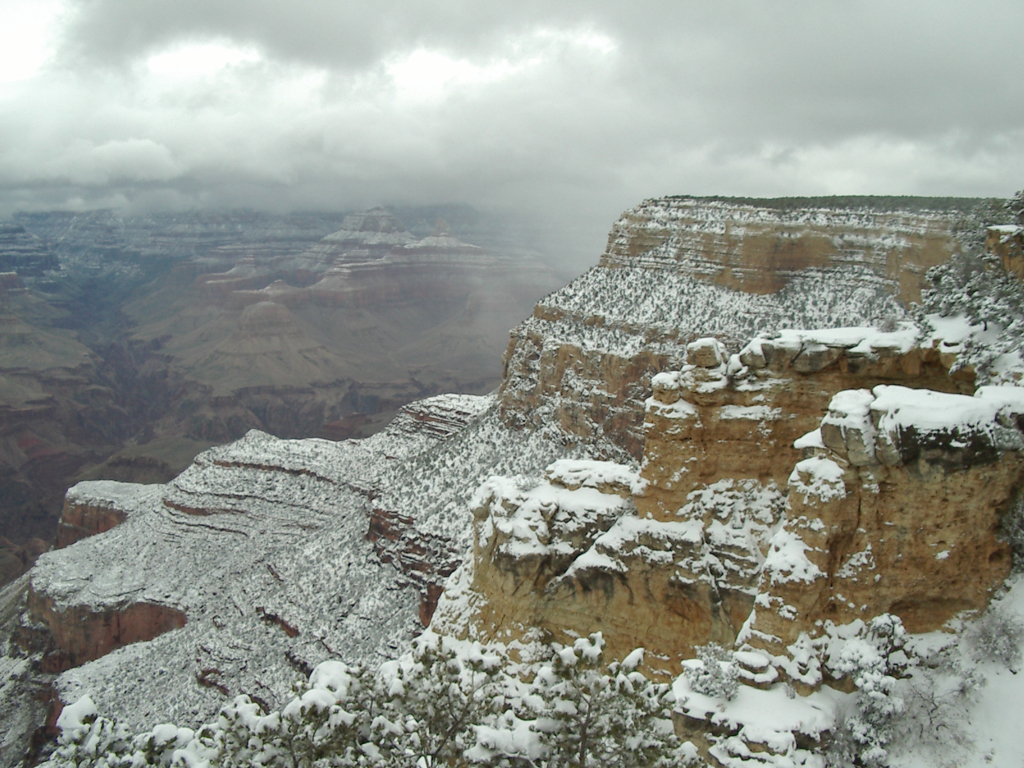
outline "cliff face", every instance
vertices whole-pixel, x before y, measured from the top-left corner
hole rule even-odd
[[[155,618],[153,638],[61,672],[54,687],[65,702],[88,690],[102,710],[140,728],[157,717],[195,723],[243,690],[275,706],[298,674],[328,657],[367,663],[394,656],[426,622],[440,631],[507,640],[604,632],[611,657],[644,645],[652,669],[677,674],[697,644],[745,645],[765,681],[815,682],[792,649],[824,625],[891,610],[916,629],[935,627],[958,610],[981,607],[1008,570],[1008,550],[996,535],[1000,516],[1022,480],[1017,400],[1005,391],[976,398],[970,369],[949,373],[966,336],[944,327],[919,344],[899,302],[906,282],[889,268],[901,258],[912,273],[949,244],[941,215],[864,215],[818,210],[786,213],[746,206],[667,200],[645,204],[619,221],[602,264],[538,304],[532,316],[512,333],[498,397],[436,397],[405,408],[386,431],[361,441],[283,440],[259,433],[202,454],[179,478],[159,486],[81,484],[68,499],[68,531],[105,526],[103,508],[125,513],[123,523],[44,556],[31,575],[24,634],[50,643],[52,659],[87,658],[68,625],[82,618],[159,606],[181,612],[183,626]],[[215,290],[240,323],[232,342],[268,334],[287,345],[309,307],[360,312],[346,286],[376,291],[368,263],[413,276],[419,257],[468,265],[480,254],[432,250],[403,262],[409,236],[376,221],[352,226],[304,255],[292,274],[306,270],[305,285],[264,284],[259,259],[241,266],[228,287],[190,281],[198,292]],[[973,416],[944,422],[900,419],[893,398],[902,386],[956,399],[938,409]],[[774,262],[769,226],[780,226],[792,248]],[[331,301],[316,299],[312,287],[336,278]],[[748,290],[759,273],[778,290]],[[135,684],[159,675],[168,682],[159,689]],[[780,330],[848,325],[832,332]]]
[[[540,630],[559,638],[601,630],[616,655],[643,645],[657,660],[652,665],[676,673],[698,645],[748,643],[782,657],[801,634],[816,634],[825,621],[841,624],[893,612],[914,632],[935,630],[961,611],[982,609],[1009,572],[1010,548],[999,536],[1000,520],[1024,478],[1017,413],[1024,401],[1017,388],[984,388],[976,398],[954,392],[971,389],[969,372],[947,375],[957,344],[934,339],[920,347],[915,327],[889,333],[860,328],[785,333],[772,339],[756,339],[731,357],[716,338],[691,343],[683,370],[654,377],[654,395],[646,402],[645,448],[639,477],[616,465],[580,465],[575,483],[567,483],[565,467],[554,465],[537,488],[525,490],[512,480],[493,481],[476,501],[476,541],[470,588],[477,617],[456,630],[497,638]]]
[[[797,463],[789,480],[786,521],[767,554],[755,602],[758,607],[741,636],[755,645],[779,651],[827,620],[839,625],[885,613],[898,615],[909,632],[935,631],[960,612],[981,610],[1010,573],[1011,549],[1001,533],[1001,521],[1019,490],[1024,474],[1019,415],[1024,408],[1021,390],[1013,387],[986,387],[971,397],[879,385],[872,390],[841,391],[833,399],[820,430],[823,445],[809,446],[812,457]],[[807,548],[794,558],[790,543],[799,539]]]
[[[1019,280],[1024,279],[1024,227],[1012,225],[989,227],[985,245],[986,250],[999,259],[1006,272],[1014,276]]]
[[[46,635],[41,670],[46,673],[57,673],[102,657],[123,646],[150,640],[169,631],[182,628],[186,622],[186,614],[172,607],[148,602],[133,602],[123,606],[110,606],[96,610],[84,605],[58,608],[53,599],[38,592],[30,591],[27,604],[28,614],[35,623],[45,628]]]
[[[904,304],[919,300],[924,271],[950,258],[949,222],[945,217],[926,213],[830,210],[825,208],[786,210],[689,198],[666,198],[648,201],[625,213],[613,227],[601,267],[632,267],[639,260],[647,264],[684,268],[696,279],[748,293],[763,294],[778,292],[806,271],[861,267],[887,281]]]
[[[583,441],[602,431],[612,437],[626,455],[639,459],[643,447],[642,413],[653,373],[683,365],[681,350],[698,336],[713,335],[736,344],[759,333],[782,328],[816,328],[859,325],[882,317],[900,318],[906,301],[918,299],[924,270],[949,258],[954,248],[946,215],[921,213],[878,213],[818,208],[789,210],[686,198],[668,198],[646,202],[624,214],[614,225],[599,266],[538,303],[532,317],[514,330],[507,350],[499,403],[508,423],[556,422]]]

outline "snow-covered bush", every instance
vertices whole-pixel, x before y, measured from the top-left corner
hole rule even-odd
[[[505,659],[497,654],[487,653],[477,644],[460,648],[447,638],[428,633],[415,640],[411,653],[398,660],[384,664],[381,669],[384,705],[374,721],[374,740],[383,761],[377,764],[390,766],[415,765],[427,768],[466,764],[463,754],[475,744],[475,726],[491,720],[505,709],[505,701],[498,681]]]
[[[685,667],[684,672],[688,683],[693,690],[702,694],[732,701],[738,690],[738,671],[731,652],[714,643],[696,648],[698,662]]]
[[[476,643],[454,640],[427,632],[400,659],[383,664],[374,674],[334,661],[319,665],[292,701],[279,710],[269,712],[243,694],[223,706],[216,720],[194,731],[166,724],[134,737],[114,721],[100,716],[88,696],[64,709],[60,742],[47,764],[53,768],[313,768],[437,768],[444,766],[511,768],[569,766],[620,766],[624,768],[684,765],[695,752],[678,744],[670,718],[671,696],[668,685],[652,683],[637,671],[643,651],[634,652],[620,663],[604,664],[602,635],[596,634],[569,647],[553,646],[552,659],[521,679],[505,657]]]
[[[956,367],[971,365],[977,370],[982,380],[990,376],[993,363],[1002,355],[1012,353],[1024,356],[1024,288],[1019,280],[1006,272],[998,258],[983,251],[988,226],[1017,220],[1014,204],[1023,197],[1019,192],[1011,201],[987,201],[954,223],[954,232],[961,245],[961,251],[946,263],[931,268],[926,275],[933,287],[923,292],[921,305],[916,308],[916,320],[925,330],[930,326],[926,315],[963,316],[974,325],[997,333],[987,335],[983,344],[967,339],[963,352],[957,358]]]
[[[1024,623],[998,605],[992,605],[985,613],[970,626],[966,634],[976,659],[996,662],[1005,666],[1015,674],[1019,671],[1021,663],[1021,645],[1024,640]]]
[[[533,728],[540,733],[546,766],[652,768],[682,765],[687,760],[674,734],[670,717],[671,695],[669,685],[652,683],[635,669],[642,660],[642,651],[635,651],[620,663],[604,664],[604,641],[600,632],[587,638],[580,638],[571,647],[557,648],[550,663],[541,668],[536,676],[535,687],[541,705]]]
[[[53,759],[58,765],[95,768],[126,768],[131,765],[132,739],[125,728],[112,719],[100,716],[91,698],[86,695],[76,702],[64,708],[57,722],[61,732]]]
[[[842,713],[827,758],[832,766],[852,765],[885,766],[888,760],[887,746],[897,734],[900,717],[906,709],[906,702],[896,687],[898,680],[905,676],[909,660],[903,649],[906,639],[906,632],[899,618],[889,613],[874,617],[861,636],[847,639],[837,656],[828,660],[829,671],[836,677],[848,677],[858,690],[853,711]]]

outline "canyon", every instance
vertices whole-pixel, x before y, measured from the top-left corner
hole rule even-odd
[[[892,614],[913,634],[938,630],[963,613],[982,611],[1010,574],[1014,554],[1001,529],[1024,479],[1024,396],[1011,382],[1022,361],[1005,360],[1010,380],[993,385],[957,359],[982,331],[964,320],[935,318],[923,329],[907,310],[920,297],[926,270],[957,253],[949,212],[910,205],[882,210],[865,200],[836,205],[679,198],[647,200],[616,221],[598,266],[541,300],[507,340],[500,386],[493,394],[440,395],[403,406],[386,429],[362,440],[290,439],[254,429],[234,443],[207,449],[171,481],[144,484],[86,479],[67,492],[60,530],[61,545],[0,593],[5,639],[0,700],[12,738],[0,745],[5,757],[18,753],[46,718],[45,690],[65,704],[88,692],[100,709],[139,731],[166,720],[191,725],[208,721],[222,704],[241,692],[271,710],[287,702],[291,684],[328,659],[371,665],[396,656],[422,630],[525,648],[540,638],[564,642],[600,630],[614,659],[644,646],[646,670],[679,690],[678,727],[713,765],[733,766],[756,752],[759,765],[811,764],[833,728],[816,697],[823,689],[850,690],[853,684],[821,660],[819,648],[840,629]],[[278,285],[255,259],[189,284],[232,305],[241,321],[285,335],[307,305],[364,309],[358,296],[401,302],[401,277],[428,261],[471,263],[480,256],[440,231],[411,244],[383,212],[369,212],[289,264],[306,284]],[[724,724],[683,681],[697,651],[711,643],[736,650],[744,696],[790,692],[816,723],[760,731],[737,717]],[[189,365],[214,386],[238,361],[222,358],[214,341]],[[320,274],[310,267],[325,252],[333,265]],[[156,339],[167,320],[154,315],[149,332]],[[196,338],[217,338],[196,319]],[[1012,250],[1018,230],[998,236]],[[361,265],[384,260],[383,273]]]
[[[385,426],[404,403],[443,391],[485,393],[499,384],[499,358],[510,326],[563,280],[541,261],[526,235],[504,222],[461,205],[402,209],[415,234],[389,209],[356,214],[269,215],[245,211],[123,217],[110,212],[23,214],[0,230],[0,436],[0,584],[20,574],[54,539],[65,490],[80,479],[165,482],[182,472],[200,450],[238,438],[254,427],[282,437],[348,437],[369,435]],[[476,238],[482,245],[464,243],[458,235]]]

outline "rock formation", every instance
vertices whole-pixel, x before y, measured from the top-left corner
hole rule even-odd
[[[532,317],[514,330],[507,350],[499,402],[509,423],[554,421],[584,441],[599,432],[611,435],[626,454],[638,460],[643,449],[642,415],[653,372],[682,366],[684,346],[699,336],[712,335],[735,344],[770,329],[854,326],[885,317],[897,319],[903,315],[905,302],[917,300],[925,269],[948,259],[955,248],[948,215],[939,213],[832,209],[812,206],[781,209],[754,202],[741,204],[693,198],[665,198],[647,201],[623,214],[614,225],[599,265],[538,304]]]
[[[675,198],[645,203],[619,220],[600,265],[539,303],[532,316],[512,332],[497,397],[443,396],[405,407],[387,430],[363,441],[284,440],[259,432],[202,454],[173,482],[148,486],[80,484],[68,498],[68,531],[97,530],[124,512],[123,523],[43,556],[26,581],[4,593],[10,621],[32,663],[56,670],[110,647],[108,654],[49,677],[8,655],[2,663],[24,678],[49,683],[65,703],[87,690],[103,710],[138,728],[160,718],[196,724],[240,691],[276,707],[295,677],[327,657],[370,663],[393,655],[426,622],[439,631],[505,641],[570,638],[601,629],[613,658],[643,644],[649,670],[676,676],[709,641],[740,649],[741,678],[756,692],[788,683],[796,696],[828,676],[804,650],[835,626],[892,612],[914,631],[936,628],[960,610],[981,608],[1009,570],[1009,552],[997,529],[1024,476],[1020,415],[1024,405],[1015,388],[975,389],[974,371],[954,365],[971,329],[942,323],[920,338],[901,303],[919,289],[921,271],[954,250],[944,214],[798,209]],[[224,279],[190,283],[238,313],[232,342],[268,332],[284,344],[310,306],[363,312],[350,287],[407,302],[373,279],[373,270],[416,276],[424,262],[458,265],[459,274],[501,274],[496,264],[438,234],[428,241],[399,233],[385,215],[373,213],[289,263],[306,283],[274,283],[255,258]],[[803,701],[792,706],[806,724],[742,739],[736,749],[773,749],[784,757],[832,727],[826,713]],[[680,706],[680,728],[712,733],[695,696]],[[68,630],[69,621],[100,625],[95,643]],[[24,697],[24,683],[0,686],[0,703]],[[739,739],[740,726],[713,726]]]
[[[784,333],[772,339],[756,339],[732,356],[713,338],[692,342],[682,371],[654,376],[654,396],[647,401],[642,469],[636,478],[620,465],[581,465],[576,489],[565,481],[563,468],[553,465],[540,485],[524,491],[511,480],[493,480],[478,499],[472,586],[480,612],[472,630],[494,638],[540,629],[557,637],[603,631],[611,649],[621,655],[642,644],[674,674],[697,645],[772,638],[776,654],[826,619],[839,624],[888,612],[898,615],[912,632],[936,629],[962,610],[979,610],[1009,572],[1009,548],[998,536],[1000,518],[1024,476],[1016,412],[1024,402],[1016,388],[982,388],[978,397],[940,393],[971,387],[946,373],[953,357],[944,341],[915,344],[916,327],[889,333],[860,328]],[[618,484],[595,480],[619,474]]]
[[[136,495],[139,486],[113,481],[97,481],[86,484],[77,485],[68,491],[58,526],[56,548],[63,548],[81,539],[107,531],[124,521],[132,505],[129,500]]]

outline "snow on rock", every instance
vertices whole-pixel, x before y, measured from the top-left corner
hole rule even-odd
[[[906,463],[915,459],[922,450],[934,448],[949,451],[965,450],[966,460],[979,461],[991,460],[995,451],[1023,449],[1024,445],[1017,423],[1018,416],[1024,413],[1024,400],[1021,388],[1004,386],[981,387],[973,397],[899,387],[879,385],[873,389],[874,399],[871,405],[872,419],[878,431],[878,458],[888,464]]]
[[[621,489],[629,494],[639,481],[639,473],[628,466],[608,461],[580,460],[570,460],[566,459],[555,462],[547,467],[544,474],[552,482],[573,490],[582,487],[602,489]]]
[[[57,533],[57,548],[66,547],[84,538],[102,533],[122,523],[127,517],[145,509],[153,503],[153,499],[163,491],[163,486],[127,483],[101,480],[80,482],[67,491]]]
[[[567,449],[555,433],[509,431],[493,411],[490,397],[441,396],[407,406],[385,431],[359,441],[285,440],[252,431],[240,441],[202,453],[187,471],[166,486],[151,486],[133,496],[133,513],[117,528],[46,555],[32,574],[32,589],[60,610],[119,611],[127,605],[163,605],[188,617],[184,627],[120,649],[62,673],[54,683],[64,702],[88,693],[102,710],[136,728],[151,725],[157,717],[192,724],[214,713],[227,696],[246,690],[273,705],[286,697],[297,674],[331,658],[359,664],[396,655],[418,628],[426,588],[422,577],[444,580],[443,576],[401,571],[406,562],[384,563],[378,547],[366,537],[372,510],[388,510],[410,521],[395,546],[414,550],[417,541],[439,541],[460,559],[470,540],[473,522],[466,502],[482,481],[492,473],[539,473],[555,459],[586,456],[581,449]],[[602,495],[592,487],[575,493]]]
[[[826,575],[812,562],[807,558],[806,553],[810,548],[805,541],[792,531],[781,529],[772,539],[763,567],[764,580],[773,585],[797,581],[802,582],[811,582]]]
[[[688,735],[698,730],[723,735],[709,738],[709,753],[721,766],[733,767],[760,765],[771,766],[825,766],[822,758],[809,750],[797,747],[797,735],[801,736],[803,742],[816,742],[834,727],[838,711],[844,698],[843,694],[826,689],[806,697],[793,695],[785,684],[779,683],[762,689],[741,684],[734,699],[727,701],[695,691],[688,682],[686,675],[681,675],[673,684],[677,712],[684,717],[684,732]],[[758,759],[750,760],[756,754]]]
[[[653,397],[645,400],[645,411],[648,415],[661,417],[666,419],[679,420],[692,419],[696,420],[698,417],[698,412],[695,406],[689,402],[681,399],[669,404],[667,404]]]
[[[793,447],[798,450],[805,451],[824,450],[825,448],[820,427],[809,432],[794,441]]]
[[[687,364],[708,368],[715,368],[723,365],[728,356],[724,345],[717,339],[713,337],[705,337],[689,343],[686,347]]]
[[[154,491],[155,486],[151,486],[107,480],[81,481],[67,490],[65,497],[66,501],[77,504],[114,507],[129,514],[133,508],[146,505],[146,497]]]
[[[830,459],[821,457],[814,457],[798,462],[789,479],[789,488],[805,496],[812,496],[823,502],[846,497],[846,489],[843,481],[844,471],[836,462]]]
[[[98,711],[94,703],[89,695],[84,695],[76,701],[65,706],[58,717],[56,725],[62,730],[75,730],[86,726],[86,718],[96,718]]]
[[[628,468],[608,462],[590,462],[568,461],[550,465],[545,472],[547,479],[539,482],[518,480],[514,478],[494,477],[482,485],[472,500],[478,519],[486,516],[485,527],[478,534],[478,547],[485,547],[493,553],[492,557],[517,559],[539,555],[574,557],[589,546],[594,537],[611,526],[629,507],[624,497],[615,491],[615,486],[629,488],[636,480],[636,473]]]
[[[871,405],[874,399],[873,393],[865,389],[841,391],[834,396],[828,405],[828,411],[819,428],[822,443],[834,452],[857,466],[875,463],[875,442],[876,430],[871,418]]]
[[[781,409],[762,405],[748,406],[726,405],[719,409],[718,415],[720,419],[728,420],[735,419],[761,422],[778,420],[782,415]]]
[[[913,429],[919,432],[935,432],[964,433],[988,430],[1002,412],[1011,417],[1024,413],[1024,388],[1004,386],[989,386],[980,388],[974,397],[893,386],[880,385],[873,389],[874,398],[870,410],[879,413],[879,430]]]

